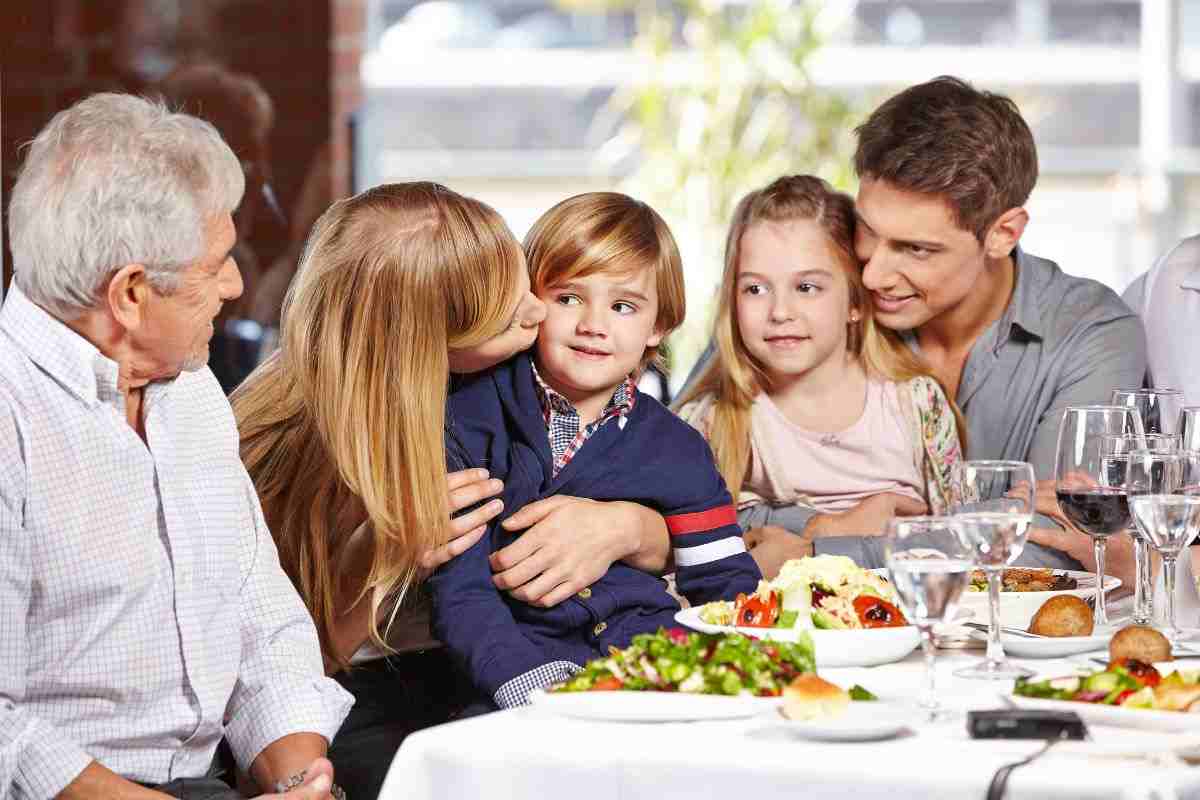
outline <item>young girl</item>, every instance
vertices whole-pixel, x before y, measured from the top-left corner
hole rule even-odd
[[[899,502],[937,514],[947,511],[951,468],[961,457],[957,411],[922,363],[889,332],[875,325],[853,248],[855,218],[851,199],[812,176],[789,176],[748,195],[738,204],[727,240],[726,258],[715,328],[716,356],[678,403],[678,413],[708,438],[720,470],[739,507],[739,520],[745,529],[768,523],[799,531],[812,513],[843,514],[882,495],[898,496]],[[791,509],[806,509],[806,513],[789,515]]]

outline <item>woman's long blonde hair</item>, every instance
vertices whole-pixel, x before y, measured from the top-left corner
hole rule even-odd
[[[486,205],[431,183],[383,185],[332,205],[314,225],[283,307],[280,350],[248,377],[231,398],[240,429],[242,458],[257,490],[284,567],[312,613],[327,660],[345,667],[344,658],[331,647],[335,618],[364,597],[371,597],[370,634],[375,645],[385,646],[376,620],[382,600],[393,596],[397,606],[416,575],[420,553],[444,543],[448,517],[444,431],[449,349],[474,346],[503,330],[513,312],[519,271],[525,269],[521,247],[497,213]],[[349,605],[338,593],[344,549],[357,524],[365,518],[371,530],[371,559],[365,582]]]
[[[675,408],[712,393],[715,403],[708,437],[719,469],[735,501],[744,482],[750,459],[750,410],[756,395],[771,388],[768,370],[747,348],[740,334],[737,316],[737,280],[741,241],[746,230],[757,223],[815,222],[827,234],[831,249],[848,278],[850,307],[859,311],[860,321],[850,323],[846,350],[860,360],[869,375],[899,383],[920,376],[934,377],[924,361],[901,342],[894,332],[877,324],[854,250],[855,215],[852,199],[818,178],[804,175],[783,177],[741,199],[736,209],[726,240],[724,268],[714,329],[715,354],[697,380],[675,403]],[[961,442],[965,428],[957,408],[952,403]]]

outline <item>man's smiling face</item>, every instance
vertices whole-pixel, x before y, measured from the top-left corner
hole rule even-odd
[[[863,178],[856,202],[857,223],[855,241],[856,254],[863,265],[863,281],[870,294],[877,321],[892,330],[912,330],[956,307],[965,299],[986,268],[985,250],[974,234],[957,226],[948,205],[937,197],[905,191],[881,180]]]

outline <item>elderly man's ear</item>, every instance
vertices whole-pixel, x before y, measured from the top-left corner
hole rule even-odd
[[[109,309],[114,319],[126,330],[136,330],[143,322],[148,300],[152,289],[149,283],[148,276],[144,264],[127,264],[119,269],[109,281],[106,295]]]

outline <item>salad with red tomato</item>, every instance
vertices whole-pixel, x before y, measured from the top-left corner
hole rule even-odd
[[[1017,681],[1013,690],[1015,695],[1036,698],[1169,711],[1200,712],[1200,670],[1176,670],[1163,676],[1155,666],[1133,659],[1118,659],[1104,670],[1085,675],[1067,676],[1034,682],[1023,679]]]
[[[794,642],[762,641],[735,634],[703,634],[675,628],[668,630],[660,628],[655,634],[637,634],[625,649],[611,648],[608,656],[590,661],[582,671],[550,691],[569,692],[614,690],[679,692],[724,695],[780,696],[785,686],[800,674],[816,672],[812,640],[805,632]]]

